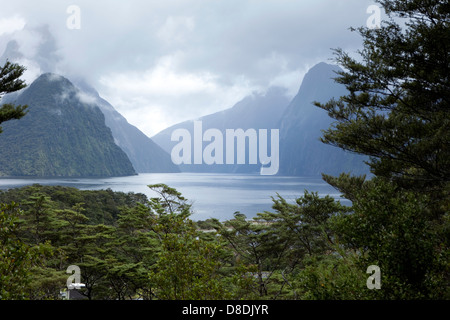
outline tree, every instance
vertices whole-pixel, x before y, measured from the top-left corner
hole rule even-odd
[[[10,299],[25,298],[26,294],[23,288],[30,280],[30,271],[27,269],[32,266],[37,259],[36,251],[19,239],[15,233],[18,227],[18,222],[20,213],[17,209],[17,204],[6,205],[0,203],[0,242],[1,246],[0,257],[0,299]],[[13,92],[21,89],[25,87],[25,82],[19,78],[23,75],[25,68],[7,61],[4,66],[0,68],[0,100],[5,93]],[[0,124],[6,121],[14,119],[19,119],[25,115],[26,106],[15,106],[11,104],[0,105]],[[0,125],[0,133],[3,131]]]
[[[111,284],[108,278],[111,270],[115,265],[117,261],[114,255],[114,251],[111,244],[115,240],[116,228],[109,225],[98,224],[94,225],[85,225],[81,232],[73,242],[76,242],[78,251],[81,255],[78,261],[66,261],[67,266],[74,264],[80,267],[81,271],[81,281],[87,286],[79,292],[90,300],[95,299],[99,300],[117,298],[111,289]]]
[[[109,273],[109,279],[118,293],[123,297],[127,295],[136,298],[138,297],[147,300],[153,298],[152,288],[148,280],[150,269],[157,261],[157,254],[161,248],[159,241],[153,230],[156,221],[156,217],[152,212],[150,207],[142,203],[137,203],[133,208],[123,208],[118,216],[116,239],[112,244],[115,249],[115,256],[117,260],[115,268],[111,269]]]
[[[48,247],[43,244],[32,246],[24,242],[18,235],[18,230],[20,225],[19,221],[19,217],[22,212],[15,203],[8,205],[0,204],[0,300],[13,299],[24,299],[29,297],[26,288],[32,280],[32,268],[40,263],[44,256],[48,254]]]
[[[52,231],[52,224],[55,219],[55,214],[52,201],[51,201],[50,197],[38,192],[36,187],[36,192],[31,195],[27,200],[24,199],[21,204],[24,209],[22,218],[29,223],[24,223],[23,234],[29,243],[39,244],[49,239],[49,234],[47,233]]]
[[[160,244],[160,249],[157,255],[157,262],[151,266],[150,283],[154,288],[153,292],[157,299],[184,300],[224,299],[229,296],[219,271],[221,264],[220,260],[221,246],[217,243],[203,240],[197,231],[195,223],[189,219],[191,212],[186,200],[178,191],[163,184],[148,186],[160,196],[153,198],[148,203],[154,214],[154,220],[151,228]]]
[[[259,214],[257,220],[263,220],[272,234],[277,235],[273,237],[274,246],[279,254],[283,252],[284,257],[277,268],[281,268],[282,286],[292,291],[285,290],[285,294],[289,294],[295,298],[320,298],[324,297],[323,286],[331,279],[320,281],[319,285],[310,279],[326,278],[323,272],[318,272],[322,267],[323,271],[332,264],[342,262],[335,255],[338,251],[335,237],[330,221],[335,215],[348,213],[349,209],[338,202],[330,196],[319,197],[318,193],[305,191],[303,196],[296,199],[294,204],[289,203],[282,197],[278,195],[277,199],[272,199],[274,203],[272,207],[275,211]],[[306,273],[309,277],[308,284],[303,283],[299,285],[300,280],[305,278]],[[306,292],[318,292],[318,294],[306,296]],[[301,288],[306,286],[307,290]]]
[[[265,226],[248,221],[245,215],[239,212],[235,212],[234,218],[223,224],[218,223],[216,227],[218,232],[229,244],[235,256],[234,264],[237,270],[242,269],[248,269],[247,274],[241,275],[253,281],[249,281],[250,288],[253,287],[256,294],[261,297],[268,295],[268,282],[270,278],[265,275],[268,273],[268,260],[276,255],[275,248],[271,248],[272,242],[268,241],[270,237]]]
[[[428,195],[403,190],[383,178],[378,177],[366,182],[366,186],[357,192],[352,209],[352,214],[340,214],[332,219],[332,228],[342,246],[347,250],[360,253],[358,265],[362,274],[369,265],[376,265],[380,267],[382,274],[382,288],[373,292],[366,291],[365,297],[389,299],[424,299],[448,297],[448,281],[449,263],[448,238],[450,227],[448,217],[438,227],[428,204]]]
[[[286,263],[291,251],[292,240],[277,227],[271,214],[267,212],[252,219],[247,219],[245,215],[239,212],[235,212],[234,218],[222,224],[217,221],[215,227],[220,235],[228,244],[234,255],[234,261],[232,261],[235,276],[243,278],[235,282],[238,284],[236,290],[238,296],[244,295],[251,298],[265,298],[270,295],[277,296],[280,294],[286,281],[283,278],[283,267]],[[248,289],[242,292],[243,290],[238,287],[244,287]]]
[[[0,100],[3,94],[16,91],[26,87],[25,81],[20,79],[26,69],[22,66],[6,61],[5,65],[0,68]],[[15,106],[12,104],[5,104],[0,107],[0,123],[8,121],[14,119],[19,119],[23,117],[26,113],[27,106]],[[3,131],[0,125],[0,133]]]
[[[220,252],[221,248],[217,244],[200,239],[192,221],[185,217],[180,216],[171,215],[162,221],[161,228],[169,228],[173,231],[167,234],[162,238],[161,245],[161,250],[158,255],[157,263],[153,266],[150,275],[150,282],[155,288],[154,292],[158,299],[181,300],[214,300],[227,298],[228,294],[221,276],[219,270],[221,266],[220,259]]]
[[[296,248],[296,255],[300,257],[307,255],[321,254],[330,249],[330,245],[333,245],[333,235],[330,229],[329,223],[329,219],[336,214],[349,212],[349,208],[342,205],[334,200],[331,196],[326,196],[321,199],[316,191],[312,193],[305,191],[303,196],[296,199],[295,204],[290,204],[279,195],[277,199],[273,199],[274,204],[273,208],[278,212],[259,215],[267,221],[272,223],[272,228],[278,229],[278,232],[291,241],[290,248]]]
[[[326,110],[331,117],[337,120],[332,127],[324,132],[323,142],[354,152],[370,156],[369,164],[373,173],[395,181],[404,187],[431,193],[439,199],[448,198],[448,184],[450,176],[450,80],[450,6],[447,1],[435,0],[420,1],[412,0],[378,0],[391,20],[384,21],[379,29],[371,29],[363,27],[356,29],[363,38],[363,49],[359,51],[360,59],[353,58],[347,53],[340,49],[335,50],[337,62],[347,71],[339,72],[338,83],[344,84],[349,91],[347,95],[324,104],[316,103],[316,105]],[[403,28],[398,21],[406,17]]]
[[[382,290],[369,296],[391,299],[408,298],[448,298],[449,268],[450,149],[450,28],[450,5],[448,1],[434,0],[421,1],[413,0],[378,0],[390,18],[377,29],[361,28],[356,29],[363,38],[363,49],[359,51],[360,59],[353,58],[341,49],[335,50],[336,59],[345,71],[339,72],[336,81],[346,86],[350,94],[316,106],[326,110],[330,116],[336,120],[328,130],[324,131],[322,142],[371,157],[368,163],[374,176],[371,180],[346,174],[336,177],[324,175],[324,179],[343,193],[353,204],[351,213],[337,217],[334,223],[336,235],[342,248],[356,251],[360,269],[374,263],[381,268],[383,276]]]

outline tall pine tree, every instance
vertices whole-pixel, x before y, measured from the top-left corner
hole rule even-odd
[[[25,81],[20,78],[23,74],[26,69],[22,66],[7,61],[4,66],[0,68],[0,99],[4,94],[16,91],[26,87]],[[27,106],[15,106],[12,104],[4,104],[0,106],[0,123],[8,121],[14,119],[19,119],[23,117],[26,113]],[[0,133],[3,131],[0,125]]]
[[[349,94],[324,104],[316,103],[318,107],[324,108],[335,121],[331,128],[325,131],[322,141],[349,151],[370,156],[368,162],[375,177],[368,182],[362,177],[351,177],[346,174],[336,177],[324,176],[325,180],[340,190],[353,204],[353,214],[339,216],[335,222],[337,229],[336,235],[343,246],[360,252],[360,262],[365,267],[372,263],[380,267],[383,277],[382,290],[376,291],[375,297],[389,299],[416,298],[440,298],[449,296],[449,248],[450,132],[450,3],[440,0],[378,0],[391,20],[383,22],[379,28],[373,29],[363,27],[356,29],[363,38],[363,49],[359,51],[360,59],[354,58],[340,49],[335,50],[337,62],[345,69],[335,80],[347,87]]]
[[[336,81],[345,85],[349,91],[348,95],[324,104],[315,104],[328,111],[329,115],[338,121],[324,133],[323,142],[354,152],[371,156],[369,164],[374,174],[396,182],[402,187],[438,194],[440,198],[447,196],[441,192],[448,185],[450,174],[450,7],[449,1],[435,0],[420,1],[414,0],[378,0],[391,20],[383,22],[380,28],[372,29],[364,27],[352,30],[359,32],[363,38],[363,49],[359,51],[360,59],[355,59],[340,49],[335,50],[337,61],[346,71],[340,72]]]

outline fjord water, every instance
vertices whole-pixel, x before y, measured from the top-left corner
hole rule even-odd
[[[330,195],[344,204],[349,204],[347,200],[341,198],[338,192],[319,177],[266,176],[245,174],[246,175],[195,173],[148,173],[134,176],[97,179],[90,178],[68,179],[0,179],[0,189],[16,188],[37,183],[43,185],[57,185],[73,187],[83,190],[93,190],[110,189],[115,191],[143,193],[150,197],[156,196],[147,186],[152,184],[163,183],[177,190],[192,203],[193,215],[190,217],[194,220],[205,220],[209,218],[216,218],[220,220],[230,219],[237,210],[250,218],[256,216],[257,212],[271,211],[272,201],[271,197],[275,197],[279,194],[292,204],[297,198],[304,194],[304,190],[318,192],[320,196]]]

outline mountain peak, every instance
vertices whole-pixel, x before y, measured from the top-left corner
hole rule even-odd
[[[310,103],[316,101],[323,102],[328,101],[332,97],[338,97],[342,94],[343,86],[334,81],[334,78],[338,77],[337,71],[343,71],[339,66],[322,62],[313,66],[305,75],[301,85],[297,94],[297,96],[301,96]]]
[[[33,83],[38,82],[60,82],[65,84],[69,86],[73,86],[73,84],[68,79],[61,75],[54,73],[53,73],[47,72],[49,73],[44,73],[39,76]]]
[[[335,72],[342,70],[337,66],[322,62],[315,65],[306,73],[296,97],[292,100],[280,122],[281,133],[280,137],[280,173],[284,175],[320,175],[321,173],[338,174],[345,171],[349,171],[356,174],[367,173],[368,169],[363,162],[364,158],[360,156],[348,153],[341,149],[325,144],[320,141],[322,134],[321,130],[327,130],[333,121],[324,110],[314,105],[315,101],[325,103],[333,98],[337,99],[347,94],[346,87],[333,80],[339,76]]]
[[[340,70],[340,67],[336,65],[323,62],[320,62],[318,63],[309,69],[308,73],[327,72]]]
[[[105,118],[99,108],[92,108],[81,101],[77,94],[79,90],[74,87],[70,81],[62,76],[51,73],[45,73],[40,76],[22,92],[14,97],[16,104],[29,106],[27,115],[22,119],[5,123],[0,144],[0,176],[47,177],[106,177],[113,176],[134,175],[135,171],[127,155],[115,144],[111,131],[105,124]]]
[[[336,72],[343,70],[339,66],[330,64],[323,62],[321,62],[312,67],[305,75],[303,80],[302,85],[318,85],[319,83],[330,82],[330,79],[337,77]]]
[[[29,87],[40,86],[50,86],[54,88],[53,92],[55,90],[68,89],[69,88],[74,90],[76,89],[74,85],[66,78],[58,74],[52,73],[43,73],[31,83]]]

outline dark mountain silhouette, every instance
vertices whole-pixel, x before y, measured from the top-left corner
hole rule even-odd
[[[326,111],[313,105],[315,101],[323,103],[347,94],[346,88],[332,79],[337,77],[336,71],[341,69],[337,66],[324,63],[319,63],[309,70],[305,76],[298,92],[287,108],[279,123],[280,131],[280,175],[319,175],[323,173],[335,175],[345,172],[351,172],[355,174],[363,174],[369,172],[368,166],[364,164],[364,157],[347,152],[341,149],[321,142],[322,130],[329,128],[333,120],[328,115]]]
[[[195,121],[201,121],[203,132],[212,128],[220,130],[224,138],[226,129],[274,129],[279,129],[279,175],[295,175],[316,176],[322,173],[337,174],[344,172],[351,172],[355,174],[366,174],[370,171],[363,161],[365,157],[347,152],[339,148],[321,143],[322,130],[328,129],[331,124],[332,120],[325,111],[315,106],[314,102],[326,102],[333,97],[338,98],[343,95],[347,94],[346,88],[332,80],[338,75],[334,72],[340,69],[336,66],[320,62],[306,73],[297,95],[289,102],[281,88],[271,88],[266,95],[254,95],[243,99],[232,108],[203,117]],[[180,165],[181,171],[194,172],[202,172],[255,173],[260,172],[261,163],[253,164],[248,164],[248,139],[247,142],[246,164],[187,164]],[[171,134],[178,129],[187,129],[194,141],[194,119],[177,124],[166,129],[154,136],[153,140],[169,153],[180,141],[171,141]],[[203,141],[203,148],[210,143]],[[193,146],[190,154],[194,153]],[[223,152],[227,151],[224,146]]]
[[[270,155],[270,135],[271,129],[276,129],[282,115],[289,101],[285,93],[284,89],[277,87],[272,87],[264,94],[254,94],[245,98],[236,104],[231,108],[209,115],[200,118],[195,121],[201,121],[203,133],[209,129],[218,129],[224,137],[223,146],[224,159],[226,156],[226,143],[225,138],[227,129],[241,129],[245,131],[252,129],[258,134],[261,129],[266,129],[268,133],[267,143]],[[250,164],[248,152],[249,144],[247,139],[247,144],[245,160],[245,164],[237,164],[236,160],[234,164],[183,164],[179,165],[180,169],[185,172],[207,172],[230,173],[260,173],[261,163],[258,158],[256,164]],[[186,129],[190,134],[192,139],[194,139],[194,121],[190,120],[172,126],[151,137],[157,143],[165,150],[170,153],[175,146],[180,142],[171,140],[171,136],[174,131],[178,129]],[[211,142],[204,141],[201,146],[204,148]],[[237,154],[236,149],[237,143],[235,143],[235,158]],[[190,154],[194,154],[193,146]],[[259,152],[259,142],[256,151]]]

